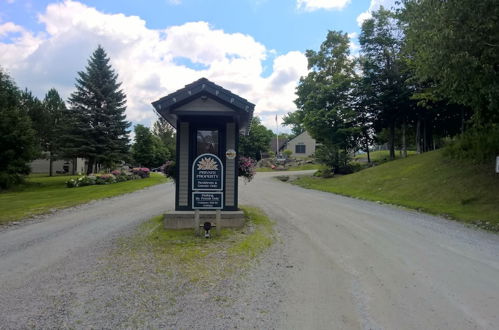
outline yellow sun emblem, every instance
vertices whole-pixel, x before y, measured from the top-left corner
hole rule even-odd
[[[207,157],[203,157],[198,163],[197,171],[198,170],[218,170],[218,166],[215,161],[211,158]]]

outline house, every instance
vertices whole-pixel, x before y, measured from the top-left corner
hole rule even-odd
[[[287,142],[285,149],[292,151],[291,157],[308,157],[315,154],[316,146],[316,140],[311,137],[307,131],[305,131]]]
[[[53,174],[70,174],[85,173],[87,166],[87,161],[83,158],[74,158],[76,159],[64,160],[56,160],[52,162],[53,170]],[[49,163],[49,159],[40,158],[35,160],[30,163],[31,171],[32,173],[43,174],[49,174],[49,169],[50,165]]]

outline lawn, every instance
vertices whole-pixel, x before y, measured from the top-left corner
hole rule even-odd
[[[378,151],[372,151],[370,152],[370,156],[371,162],[380,163],[386,162],[389,161],[389,150],[380,150]],[[367,162],[367,153],[361,153],[363,154],[358,154],[354,157],[353,161]],[[399,151],[395,151],[395,159],[398,159],[403,158],[402,157]],[[412,156],[418,154],[414,151],[407,151],[408,156]]]
[[[476,165],[462,161],[452,160],[445,157],[440,150],[382,164],[353,174],[327,179],[311,177],[303,177],[293,182],[303,187],[356,197],[364,199],[399,205],[447,217],[476,225],[495,231],[499,231],[499,175],[494,172],[493,164],[483,165]]]
[[[51,177],[39,175],[33,175],[27,178],[27,183],[12,190],[0,193],[0,224],[1,224],[49,212],[54,209],[58,209],[73,206],[95,200],[119,195],[131,192],[161,183],[166,182],[167,178],[158,173],[151,173],[151,177],[144,179],[140,179],[107,185],[97,185],[74,188],[66,188],[65,182],[71,178],[76,178],[76,176],[55,176]]]
[[[148,264],[158,265],[156,271],[179,272],[176,277],[188,282],[201,284],[205,286],[210,286],[223,280],[228,276],[245,268],[253,258],[257,256],[274,243],[273,222],[259,209],[242,205],[241,209],[245,212],[246,223],[243,228],[236,229],[224,228],[219,232],[213,232],[210,239],[205,239],[204,235],[196,236],[193,229],[175,230],[166,230],[163,225],[163,215],[155,217],[139,226],[138,230],[133,236],[120,239],[118,243],[119,247],[117,251],[116,258],[123,256],[127,259],[133,258],[141,261],[148,260]],[[127,264],[133,265],[138,263],[127,260]]]

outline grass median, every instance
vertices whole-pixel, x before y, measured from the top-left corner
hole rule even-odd
[[[168,181],[168,179],[161,174],[152,172],[149,178],[133,180],[129,181],[106,185],[96,185],[74,188],[67,188],[65,182],[71,178],[77,178],[77,176],[56,176],[50,177],[46,176],[34,175],[28,177],[26,183],[11,190],[0,193],[0,224],[18,220],[36,215],[47,213],[55,209],[65,208],[99,199],[111,197],[131,192]]]
[[[142,264],[132,260],[148,260],[149,265],[156,265],[151,272],[159,274],[165,272],[172,277],[180,278],[186,283],[195,283],[210,287],[217,285],[220,281],[237,272],[245,269],[253,259],[265,250],[274,242],[273,223],[262,211],[256,208],[246,206],[242,208],[245,214],[246,222],[244,227],[239,229],[232,229],[226,228],[217,233],[213,231],[211,239],[207,239],[202,236],[196,236],[193,229],[177,230],[165,230],[163,224],[163,216],[157,216],[142,224],[134,236],[121,239],[113,258],[133,259],[128,261],[129,265]],[[135,272],[131,268],[130,273]]]

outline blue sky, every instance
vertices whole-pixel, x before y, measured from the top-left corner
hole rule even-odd
[[[89,56],[100,43],[108,53],[128,96],[127,118],[135,123],[151,124],[155,116],[149,103],[203,76],[256,104],[256,112],[269,128],[275,129],[274,117],[294,110],[294,90],[300,76],[307,74],[305,53],[307,49],[318,49],[328,30],[342,30],[351,36],[352,50],[355,54],[360,19],[381,5],[389,6],[394,2],[389,0],[188,0],[58,1],[0,0],[0,64],[14,79],[21,88],[27,87],[41,98],[50,87],[56,87],[65,99],[73,91],[76,72],[83,70]]]

